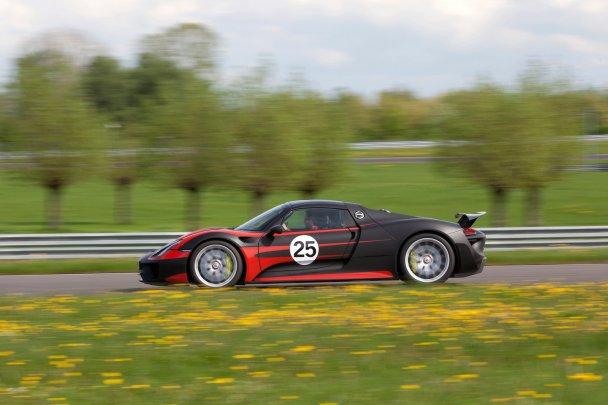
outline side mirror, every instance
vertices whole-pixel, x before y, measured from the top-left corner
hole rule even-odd
[[[276,225],[272,227],[271,227],[267,234],[268,236],[272,236],[276,234],[282,234],[284,231],[283,227],[280,225]]]

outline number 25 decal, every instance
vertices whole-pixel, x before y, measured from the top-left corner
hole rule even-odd
[[[301,265],[308,265],[314,262],[318,255],[319,251],[319,247],[317,241],[313,237],[306,235],[300,235],[292,240],[290,247],[290,254],[294,261]]]

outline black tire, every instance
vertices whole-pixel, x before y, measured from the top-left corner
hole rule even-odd
[[[212,240],[204,243],[198,246],[193,250],[189,264],[189,275],[194,283],[214,288],[233,286],[239,281],[243,272],[243,263],[239,252],[230,244],[226,242],[218,240]]]
[[[403,281],[422,284],[441,283],[445,282],[451,275],[455,266],[455,254],[450,244],[443,238],[434,234],[425,233],[414,236],[405,242],[400,252],[399,263]]]

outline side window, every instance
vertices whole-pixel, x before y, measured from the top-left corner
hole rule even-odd
[[[351,227],[356,227],[355,223],[350,214],[347,210],[326,208],[309,208],[292,211],[284,220],[282,224],[284,229],[293,231],[308,230],[337,229]]]
[[[288,214],[288,215],[283,221],[282,225],[285,230],[297,231],[302,230],[306,230],[305,222],[305,218],[306,210],[295,210]]]

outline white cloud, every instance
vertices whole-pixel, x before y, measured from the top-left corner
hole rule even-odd
[[[351,56],[347,53],[342,51],[331,49],[327,49],[322,48],[318,49],[312,49],[307,52],[313,59],[321,65],[329,67],[334,67],[342,65],[351,60]]]
[[[601,77],[597,57],[608,53],[608,25],[603,21],[608,13],[608,0],[537,0],[530,2],[505,0],[171,0],[0,0],[0,36],[0,81],[18,52],[17,46],[25,40],[51,29],[73,29],[83,31],[106,46],[116,56],[127,59],[135,54],[138,39],[147,34],[156,33],[178,23],[195,22],[204,24],[219,34],[225,47],[223,66],[243,66],[255,64],[260,54],[272,57],[281,68],[301,68],[312,81],[325,80],[327,88],[333,85],[367,88],[374,85],[363,78],[376,77],[375,83],[426,86],[434,81],[417,79],[423,76],[436,77],[441,86],[456,77],[469,77],[481,71],[512,71],[529,56],[549,56],[576,67],[596,81]]]

